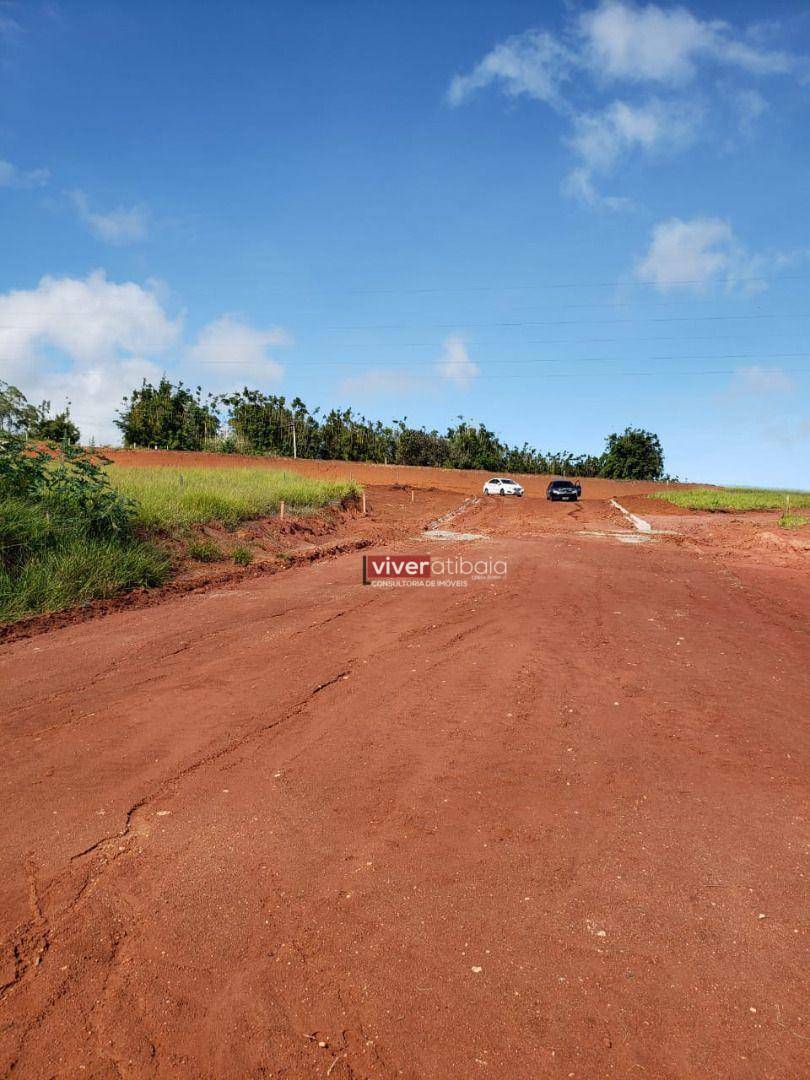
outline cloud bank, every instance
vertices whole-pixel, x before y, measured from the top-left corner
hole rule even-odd
[[[805,76],[809,72],[807,59],[764,47],[754,31],[740,30],[721,20],[702,20],[683,7],[663,8],[655,4],[639,5],[623,0],[604,0],[596,7],[570,20],[559,35],[535,27],[495,45],[470,71],[453,77],[445,98],[452,107],[460,107],[482,91],[493,89],[510,98],[526,98],[550,107],[568,122],[572,132],[566,140],[577,160],[562,185],[564,192],[590,205],[619,209],[629,204],[626,198],[601,195],[596,179],[610,175],[631,155],[660,156],[681,152],[698,138],[709,116],[701,96],[691,88],[701,79],[712,85],[711,101],[723,97],[742,134],[749,136],[768,104],[762,93],[738,80],[776,76]],[[615,92],[617,86],[622,94],[596,110],[592,101]]]

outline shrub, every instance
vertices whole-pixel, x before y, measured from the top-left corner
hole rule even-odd
[[[660,439],[656,434],[642,429],[627,428],[622,433],[609,435],[606,440],[606,450],[603,456],[601,466],[601,476],[612,479],[637,480],[656,480],[664,474],[664,458]]]
[[[68,446],[52,454],[28,448],[22,438],[5,432],[0,433],[0,622],[41,611],[56,610],[97,597],[109,597],[133,587],[159,584],[169,571],[169,559],[163,552],[135,537],[133,504],[112,487],[100,463],[84,451]]]
[[[246,566],[252,563],[254,557],[252,551],[243,545],[238,547],[234,548],[231,554],[234,562],[238,565],[242,566]]]
[[[780,518],[778,522],[780,527],[788,529],[797,529],[810,524],[810,517],[800,515],[785,513]]]
[[[223,553],[220,547],[212,540],[208,538],[199,538],[189,542],[186,548],[186,553],[188,557],[202,562],[208,562],[223,558]]]

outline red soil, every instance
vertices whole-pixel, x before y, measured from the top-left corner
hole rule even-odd
[[[673,1077],[795,1078],[806,1074],[808,980],[799,950],[806,927],[807,888],[800,860],[806,833],[809,590],[805,564],[730,563],[723,552],[663,535],[637,546],[619,542],[629,526],[599,493],[574,506],[537,499],[482,501],[447,527],[488,534],[468,544],[418,539],[418,527],[453,502],[441,479],[466,494],[474,482],[439,473],[436,492],[371,492],[382,520],[354,524],[393,537],[386,550],[508,560],[506,578],[455,589],[373,589],[361,585],[359,552],[209,589],[6,645],[2,648],[4,826],[0,840],[0,1073],[24,1077],[408,1078]]]
[[[365,484],[390,486],[395,484],[480,495],[483,484],[494,474],[471,470],[456,470],[367,463],[245,456],[175,451],[105,450],[105,455],[115,462],[132,466],[153,466],[157,465],[227,467],[262,467],[285,470],[325,479],[353,479]],[[581,481],[589,497],[603,499],[623,494],[645,494],[667,486],[650,482],[612,481],[597,478]],[[552,476],[513,474],[531,495],[544,495],[546,487]]]

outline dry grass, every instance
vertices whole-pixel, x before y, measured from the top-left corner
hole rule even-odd
[[[113,485],[137,503],[137,522],[148,529],[164,530],[213,522],[232,525],[242,521],[277,513],[282,500],[290,511],[300,514],[361,494],[359,485],[348,481],[326,481],[264,468],[245,469],[194,467],[180,469],[161,467],[134,467],[110,465],[109,474]]]

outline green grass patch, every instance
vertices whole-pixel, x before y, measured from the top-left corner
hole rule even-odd
[[[113,486],[136,503],[136,521],[147,529],[165,530],[214,522],[233,525],[241,521],[278,513],[281,500],[290,511],[300,514],[361,493],[357,483],[325,481],[263,468],[215,468],[191,467],[184,469],[161,467],[142,468],[113,465],[107,471]]]
[[[190,541],[186,546],[185,552],[186,556],[192,559],[203,562],[209,562],[223,558],[223,553],[220,547],[212,540],[208,538],[198,538]]]
[[[711,511],[780,510],[786,508],[786,501],[789,497],[791,508],[810,507],[810,492],[763,489],[735,488],[697,488],[692,490],[678,489],[657,492],[652,497],[689,509]]]
[[[0,566],[0,622],[10,622],[32,614],[61,610],[94,599],[112,598],[135,588],[160,585],[169,572],[170,562],[165,553],[147,542],[100,539],[74,535],[29,556],[10,571]]]
[[[810,517],[786,513],[781,516],[778,522],[779,526],[786,529],[797,529],[810,524]]]
[[[233,560],[237,565],[246,566],[252,563],[254,558],[253,553],[247,546],[240,546],[233,549],[231,556]]]
[[[212,521],[231,526],[241,521],[277,513],[282,499],[291,513],[301,514],[361,493],[358,484],[324,481],[262,468],[133,468],[99,463],[79,448],[60,451],[56,456],[31,450],[23,439],[0,431],[0,623],[8,623],[32,614],[62,610],[90,600],[110,598],[139,587],[159,586],[171,572],[171,556],[150,540],[150,534],[171,533],[180,540],[186,533],[186,555],[204,562],[226,557],[216,543],[207,537],[187,537],[190,529]],[[242,545],[229,554],[237,564],[248,565],[254,557],[250,549]]]

